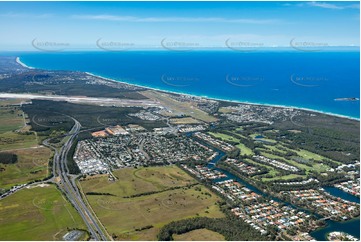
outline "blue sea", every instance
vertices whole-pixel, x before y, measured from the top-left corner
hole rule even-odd
[[[360,97],[360,54],[359,50],[343,51],[329,51],[307,52],[292,50],[241,52],[223,50],[225,51],[150,51],[94,52],[59,52],[55,53],[37,52],[19,53],[21,61],[29,66],[51,70],[69,70],[89,72],[105,77],[130,83],[163,90],[221,99],[245,102],[288,106],[304,108],[356,118],[360,118],[360,101],[335,101],[336,98]]]

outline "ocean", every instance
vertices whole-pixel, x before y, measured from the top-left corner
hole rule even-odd
[[[336,98],[360,98],[360,51],[328,51],[306,52],[293,50],[237,52],[229,50],[222,51],[161,51],[83,52],[58,52],[54,53],[40,52],[17,53],[23,63],[32,67],[51,70],[64,70],[83,71],[120,81],[168,91],[183,93],[206,97],[243,102],[278,105],[310,109],[360,119],[360,101],[337,101]]]

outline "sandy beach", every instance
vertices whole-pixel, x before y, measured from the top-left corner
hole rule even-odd
[[[119,81],[111,78],[109,78],[94,74],[90,72],[83,72],[91,76],[99,78],[108,81],[116,83],[121,83],[129,85],[143,88],[147,89],[161,92],[188,96],[193,97],[208,99],[218,101],[231,102],[229,103],[241,104],[252,105],[265,106],[281,108],[292,109],[296,109],[310,112],[338,117],[353,120],[360,121],[360,119],[358,118],[327,112],[301,107],[281,105],[280,104],[258,103],[251,102],[240,100],[231,100],[219,98],[210,97],[206,96],[202,96],[191,94],[166,90],[164,90],[147,86],[129,83],[123,81]],[[27,66],[27,65],[22,62],[21,63],[20,57],[16,57],[16,62],[23,66],[23,67],[31,69],[35,69],[37,68]]]
[[[134,84],[120,81],[113,79],[94,74],[89,72],[85,72],[86,74],[105,80],[117,83],[121,83],[135,86],[143,88],[161,92],[174,94],[183,95],[200,98],[208,99],[218,101],[223,101],[238,104],[256,105],[261,106],[265,106],[281,108],[290,109],[296,109],[304,111],[312,112],[322,114],[353,120],[360,121],[360,119],[343,115],[341,115],[323,111],[300,107],[281,105],[272,104],[264,103],[257,103],[244,101],[234,100],[230,100],[205,96],[201,96],[190,94],[178,92],[168,91],[170,90],[164,90],[147,86]]]
[[[30,69],[35,69],[35,68],[28,66],[22,62],[21,63],[20,57],[16,57],[16,62],[25,68]]]

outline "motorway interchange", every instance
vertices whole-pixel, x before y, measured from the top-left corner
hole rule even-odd
[[[74,125],[70,131],[64,136],[65,143],[61,148],[57,148],[49,144],[49,138],[42,143],[46,146],[54,150],[53,171],[53,178],[50,180],[57,184],[59,188],[66,196],[78,212],[84,221],[90,233],[92,239],[99,241],[101,240],[106,241],[112,238],[107,234],[105,229],[103,226],[94,214],[90,207],[84,201],[82,196],[76,184],[76,176],[70,174],[67,165],[67,156],[70,149],[76,137],[80,133],[81,124],[77,120],[72,117],[69,117],[74,121]]]

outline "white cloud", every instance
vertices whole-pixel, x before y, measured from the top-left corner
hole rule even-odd
[[[281,22],[276,19],[253,19],[241,18],[235,19],[221,18],[191,17],[142,17],[128,16],[108,15],[104,15],[73,15],[72,18],[84,19],[97,20],[120,21],[127,22],[146,22],[155,23],[160,22],[158,23],[167,22],[181,22],[198,23],[202,22],[207,23],[207,22],[212,23],[235,23],[258,24],[268,24]]]
[[[345,5],[346,4],[337,4],[330,2],[317,2],[314,1],[310,2],[292,3],[283,3],[280,5],[287,7],[293,7],[291,6],[300,7],[315,7],[327,9],[336,9],[340,10],[345,9],[359,9],[360,7],[361,6],[357,3]]]
[[[48,18],[53,16],[53,14],[33,14],[21,13],[7,12],[9,13],[4,13],[0,14],[0,17],[13,18]]]
[[[308,2],[307,4],[310,6],[318,7],[322,8],[331,9],[338,9],[355,8],[359,8],[359,4],[342,5],[338,5],[333,3],[317,2]]]

